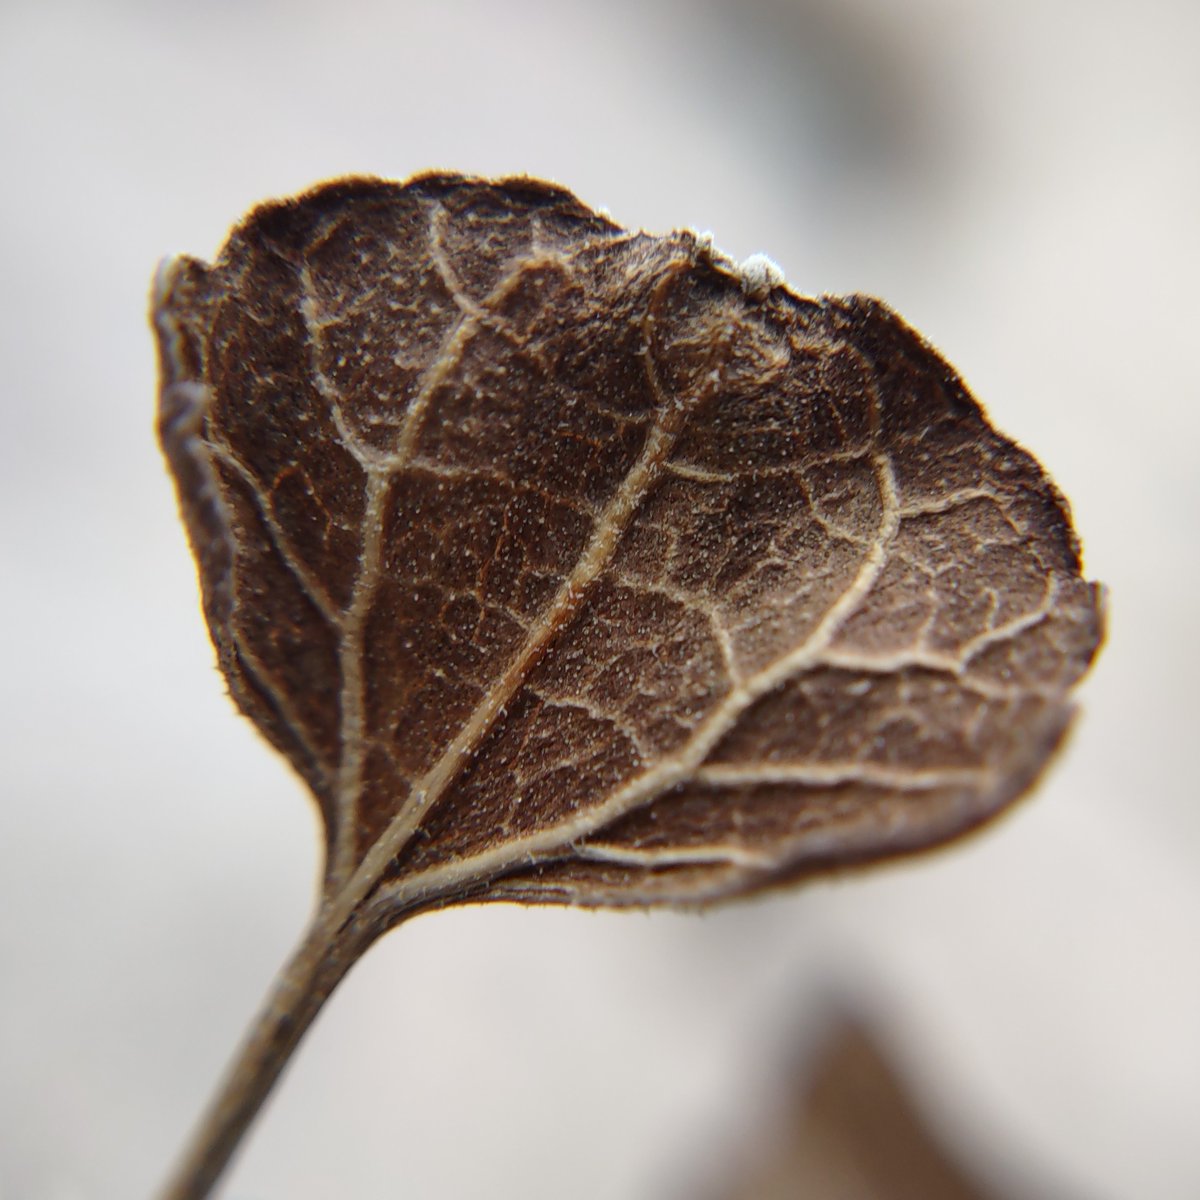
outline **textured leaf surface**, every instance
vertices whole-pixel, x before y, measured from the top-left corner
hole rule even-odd
[[[352,887],[382,925],[416,908],[470,898],[621,904],[706,901],[813,871],[937,844],[983,821],[1031,785],[1068,725],[1070,691],[1101,638],[1098,591],[1083,580],[1066,506],[1035,460],[993,430],[951,367],[876,300],[798,298],[762,269],[740,269],[693,234],[629,234],[550,184],[428,175],[405,184],[349,179],[256,211],[235,231],[214,266],[177,258],[161,272],[155,303],[162,358],[161,431],[198,561],[208,622],[234,698],[303,776],[320,803],[328,835],[327,895]]]

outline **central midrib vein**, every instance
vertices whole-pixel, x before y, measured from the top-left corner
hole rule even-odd
[[[439,865],[391,885],[379,898],[382,913],[435,896],[447,896],[469,882],[493,877],[538,854],[557,851],[597,831],[691,777],[716,744],[753,702],[816,663],[852,614],[857,610],[885,567],[901,518],[893,468],[885,452],[876,452],[874,463],[882,510],[875,538],[852,583],[801,644],[734,690],[703,724],[679,754],[658,764],[570,822],[563,822],[446,865]]]
[[[660,280],[648,302],[643,325],[643,366],[659,417],[651,426],[640,456],[598,519],[590,542],[522,648],[429,771],[415,782],[404,805],[369,849],[350,878],[325,906],[324,919],[333,930],[349,919],[360,901],[372,890],[412,836],[429,808],[444,795],[542,656],[550,642],[578,610],[589,589],[603,572],[628,524],[661,469],[694,407],[720,380],[708,376],[708,389],[680,400],[666,396],[657,374],[652,352],[653,302],[687,263],[679,263]],[[473,318],[467,316],[448,341],[458,341]],[[411,454],[412,434],[406,421],[402,449]],[[406,456],[402,452],[389,461],[389,476]],[[364,682],[360,663],[355,678],[360,691]],[[356,782],[361,790],[361,768]],[[361,750],[352,756],[359,761]]]

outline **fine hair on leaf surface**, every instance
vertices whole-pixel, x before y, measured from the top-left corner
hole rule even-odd
[[[323,889],[311,928],[262,1013],[166,1197],[205,1196],[313,1015],[354,960],[378,935],[418,912],[462,902],[509,901],[604,906],[696,905],[942,843],[990,819],[1034,782],[1071,721],[1070,690],[1089,665],[1103,634],[1099,589],[1083,579],[1067,505],[1034,458],[993,429],[950,365],[878,300],[799,297],[756,261],[741,268],[693,233],[630,233],[550,183],[433,174],[402,183],[349,178],[251,212],[211,266],[187,257],[164,263],[155,283],[153,318],[161,351],[160,432],[198,564],[206,618],[233,699],[304,779],[320,807],[327,842]]]

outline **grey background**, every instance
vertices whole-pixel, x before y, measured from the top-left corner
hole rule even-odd
[[[769,1134],[790,1063],[803,1057],[838,995],[871,1012],[942,1126],[998,1182],[1029,1195],[1183,1198],[1200,1196],[1200,808],[1195,781],[1200,400],[1197,384],[1200,242],[1200,7],[1187,1],[954,3],[950,0],[561,4],[6,3],[0,6],[0,730],[0,1196],[5,1200],[116,1200],[148,1194],[184,1137],[310,907],[318,865],[315,815],[298,782],[232,710],[214,667],[173,494],[153,440],[154,357],[144,315],[151,270],[168,251],[212,256],[231,222],[253,203],[350,170],[400,177],[430,167],[554,177],[631,227],[709,229],[729,254],[770,253],[798,290],[878,293],[948,352],[1001,427],[1037,452],[1073,501],[1091,575],[1111,585],[1111,642],[1081,696],[1083,715],[1069,748],[1035,797],[979,839],[936,857],[695,917],[470,908],[420,919],[376,946],[321,1018],[229,1179],[229,1197],[688,1197],[715,1185]]]

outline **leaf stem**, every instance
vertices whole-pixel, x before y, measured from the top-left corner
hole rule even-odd
[[[204,1200],[216,1183],[304,1035],[326,1001],[378,932],[355,919],[338,925],[328,907],[320,909],[303,940],[275,980],[259,1012],[178,1164],[160,1195],[160,1200]]]

